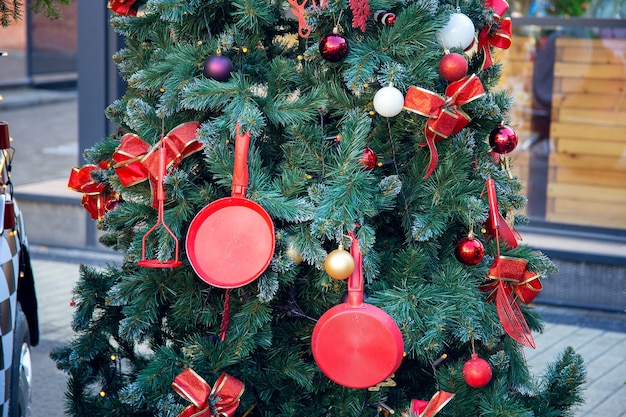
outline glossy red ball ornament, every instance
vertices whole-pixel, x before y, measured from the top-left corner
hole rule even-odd
[[[518,136],[516,132],[510,127],[505,125],[501,125],[492,130],[489,136],[489,143],[493,150],[495,152],[499,154],[506,154],[514,150],[518,143]]]
[[[205,60],[204,64],[203,73],[207,78],[211,78],[223,82],[228,81],[230,77],[233,70],[233,66],[232,62],[228,57],[221,55],[211,55]]]
[[[439,63],[438,68],[439,73],[443,79],[449,82],[457,81],[465,77],[468,71],[468,63],[466,59],[463,55],[456,53],[448,53],[443,56]]]
[[[467,236],[462,239],[456,244],[455,249],[455,255],[458,261],[466,265],[475,265],[481,262],[484,257],[484,246],[480,240],[470,236]]]
[[[473,352],[472,359],[468,360],[463,367],[463,378],[465,378],[465,383],[473,388],[481,388],[487,385],[491,380],[491,366],[486,360],[479,358],[477,354]]]
[[[491,367],[487,361],[479,357],[475,353],[471,355],[471,359],[465,363],[462,371],[465,381],[470,387],[477,388],[481,388],[487,385],[491,381],[492,375],[492,371]]]
[[[375,151],[371,148],[370,147],[366,147],[363,152],[362,157],[359,161],[361,163],[365,166],[366,169],[370,170],[374,169],[377,165],[377,155]]]
[[[342,60],[347,56],[349,48],[348,42],[346,38],[339,34],[337,29],[335,28],[333,32],[325,35],[320,39],[319,46],[319,50],[322,57],[329,62],[338,62]]]

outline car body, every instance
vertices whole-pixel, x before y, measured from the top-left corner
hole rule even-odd
[[[13,148],[0,149],[0,229],[0,269],[3,275],[0,279],[0,409],[0,417],[26,417],[30,415],[30,405],[32,374],[30,348],[37,345],[39,341],[39,329],[35,285],[24,221],[18,205],[14,199],[10,177],[10,171]]]

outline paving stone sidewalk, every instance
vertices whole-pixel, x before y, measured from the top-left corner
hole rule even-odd
[[[626,332],[611,331],[600,328],[578,326],[554,323],[547,323],[543,334],[536,335],[537,350],[526,351],[527,359],[533,373],[539,375],[548,363],[567,346],[573,346],[584,358],[588,373],[588,380],[585,393],[586,403],[576,412],[575,417],[626,417]],[[64,408],[65,374],[58,370],[49,356],[49,351],[72,337],[70,323],[73,310],[70,304],[73,288],[78,279],[79,263],[46,259],[46,256],[39,257],[35,254],[33,264],[39,298],[39,311],[41,323],[41,345],[33,349],[34,385],[33,390],[32,417],[62,417]],[[68,255],[78,261],[80,254],[75,252]]]

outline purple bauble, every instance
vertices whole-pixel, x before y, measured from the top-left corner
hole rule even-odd
[[[329,62],[338,62],[345,58],[348,53],[348,42],[346,38],[341,35],[335,30],[332,31],[334,32],[324,35],[319,42],[319,50],[322,57]]]
[[[224,82],[228,80],[233,69],[233,65],[231,60],[227,57],[222,55],[211,55],[205,60],[204,65],[203,74],[208,78],[212,78],[218,81]]]
[[[489,138],[489,143],[493,150],[495,152],[499,154],[506,154],[514,150],[518,143],[518,136],[516,132],[510,127],[505,125],[500,125],[491,132]]]

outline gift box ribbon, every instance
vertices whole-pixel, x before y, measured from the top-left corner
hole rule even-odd
[[[428,146],[430,153],[430,161],[424,178],[428,178],[432,174],[438,163],[438,154],[435,144],[453,134],[457,133],[469,123],[472,119],[459,107],[483,96],[485,92],[482,84],[476,75],[472,74],[458,81],[449,84],[445,92],[445,97],[420,87],[410,86],[405,96],[404,109],[429,118],[425,127],[426,144],[421,146]]]
[[[420,400],[411,400],[411,411],[410,416],[415,417],[432,417],[439,413],[452,399],[455,396],[452,393],[440,390],[434,394],[430,401]]]
[[[173,389],[186,400],[192,403],[178,417],[233,417],[238,406],[245,387],[243,383],[237,379],[225,373],[220,374],[212,389],[204,379],[191,369],[187,369],[176,376],[172,384]]]
[[[493,9],[493,18],[496,25],[496,29],[490,24],[486,26],[479,32],[478,39],[478,49],[483,51],[483,61],[481,69],[489,68],[493,63],[493,59],[491,51],[491,46],[501,49],[507,49],[511,46],[512,40],[512,24],[511,19],[502,17],[510,5],[504,0],[486,0],[485,7]]]
[[[75,191],[84,193],[80,204],[89,212],[92,219],[101,220],[105,213],[113,208],[119,200],[119,194],[102,184],[95,181],[91,176],[93,172],[99,169],[96,165],[88,164],[78,168],[72,168],[68,182],[68,188]]]
[[[122,136],[119,146],[113,154],[113,167],[121,182],[125,186],[132,186],[150,178],[153,191],[155,188],[155,183],[162,175],[159,164],[159,149],[163,146],[166,150],[166,169],[172,169],[179,165],[184,158],[202,149],[203,145],[197,140],[196,133],[201,123],[193,121],[182,124],[169,131],[155,146],[150,146],[139,136],[130,132]],[[157,201],[153,192],[153,206],[156,207]]]

